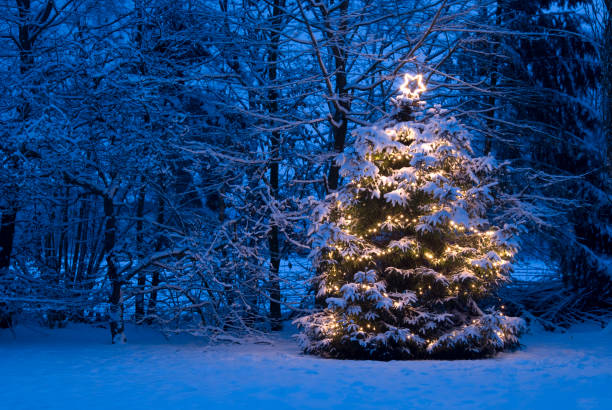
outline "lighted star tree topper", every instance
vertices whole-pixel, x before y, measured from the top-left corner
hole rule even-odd
[[[425,110],[419,96],[426,91],[422,76],[406,74],[398,96],[393,100],[396,110],[385,120],[354,132],[355,142],[337,160],[347,184],[330,194],[317,206],[311,232],[313,243],[313,261],[317,271],[318,299],[325,301],[326,309],[295,321],[301,327],[300,342],[306,352],[328,357],[369,359],[468,358],[490,356],[499,351],[517,346],[524,323],[521,319],[507,316],[491,303],[493,291],[507,280],[516,246],[513,236],[516,229],[513,225],[493,226],[487,218],[487,211],[493,202],[496,162],[492,157],[474,157],[470,145],[470,135],[457,120],[438,107]]]
[[[421,93],[426,92],[426,87],[423,82],[423,77],[421,74],[413,75],[407,73],[404,76],[404,81],[400,87],[401,96],[406,99],[412,99],[419,100]]]

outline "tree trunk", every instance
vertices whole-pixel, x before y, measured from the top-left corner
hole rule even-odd
[[[153,289],[150,294],[149,299],[146,316],[149,316],[148,323],[152,323],[152,316],[156,314],[156,306],[157,302],[158,292],[155,288],[159,285],[160,281],[160,275],[158,271],[156,271],[152,274],[151,285]],[[159,193],[158,202],[158,207],[156,221],[159,230],[164,223],[165,217],[165,207],[163,198],[161,193]],[[164,242],[164,238],[160,232],[156,242],[156,251],[161,250]],[[160,183],[160,187],[164,186]]]
[[[123,311],[122,284],[117,271],[117,267],[112,253],[106,256],[108,277],[111,284],[111,294],[109,300],[110,307],[109,312],[111,336],[113,344],[121,344],[126,343],[127,340],[125,334]]]
[[[136,232],[137,252],[139,260],[143,258],[144,254],[143,247],[143,224],[145,197],[146,196],[145,185],[145,179],[143,176],[142,185],[139,191],[136,216],[137,220]],[[144,319],[145,313],[145,298],[144,293],[146,282],[146,272],[140,271],[137,277],[137,291],[135,299],[135,319],[136,323],[140,323]],[[138,21],[136,33],[136,42],[139,50],[143,50],[144,22],[144,2],[140,0],[135,3]],[[144,77],[147,71],[144,59],[141,58],[139,65],[139,73]],[[142,120],[147,128],[150,124],[150,117],[146,110]]]
[[[2,209],[2,214],[0,220],[0,272],[6,270],[7,272],[10,266],[15,230],[15,224],[17,213],[17,209],[10,207]]]
[[[139,260],[143,257],[143,220],[144,214],[145,192],[144,184],[140,189],[138,198],[136,215],[137,219],[136,234],[136,239]],[[138,324],[143,320],[145,313],[145,307],[144,292],[146,281],[146,273],[142,271],[138,273],[137,282],[137,292],[135,298],[135,320]]]
[[[271,220],[271,228],[269,236],[270,263],[269,286],[270,311],[271,327],[272,330],[282,330],[281,315],[281,306],[280,302],[281,296],[279,272],[281,255],[280,254],[280,247],[279,228],[276,221]],[[270,81],[270,89],[268,95],[270,112],[274,115],[278,114],[279,110],[279,104],[278,100],[279,96],[276,86],[277,75],[278,49],[280,37],[281,21],[284,5],[284,0],[274,0],[273,8],[272,25],[268,58],[268,77]],[[279,199],[279,169],[281,142],[281,136],[279,131],[273,131],[271,137],[270,164],[270,187],[274,201]],[[272,128],[276,125],[272,123]]]
[[[64,196],[65,200],[62,206],[62,225],[60,239],[60,260],[63,265],[64,274],[69,276],[70,272],[68,253],[68,229],[69,223],[68,212],[69,208],[67,200],[69,193],[69,189],[66,187]]]
[[[111,293],[109,299],[109,317],[111,336],[111,340],[113,344],[126,342],[124,327],[122,289],[122,281],[119,275],[117,264],[114,253],[114,248],[116,240],[116,219],[112,195],[108,194],[104,196],[105,229],[104,227],[104,252],[106,256],[107,270],[107,274],[111,287]]]
[[[29,1],[17,1],[20,23],[18,26],[18,34],[17,41],[19,49],[19,70],[22,75],[27,74],[31,69],[34,63],[32,52],[33,40],[31,36],[30,29],[35,26],[29,22],[31,11]],[[13,246],[17,208],[10,204],[0,210],[2,214],[0,221],[0,271],[9,268],[11,261],[11,255]],[[24,126],[29,116],[31,109],[30,104],[24,91],[19,97],[23,100],[17,108],[21,121]],[[13,186],[12,189],[17,190],[18,186]],[[17,163],[13,164],[17,169]]]
[[[348,131],[347,114],[350,109],[350,99],[346,89],[347,83],[347,75],[346,71],[347,57],[345,45],[340,43],[340,39],[344,40],[348,28],[347,15],[349,0],[343,0],[339,7],[341,17],[339,26],[337,30],[331,46],[331,51],[334,59],[335,69],[335,92],[337,100],[337,104],[333,104],[333,113],[331,125],[334,142],[334,151],[337,155],[343,152]],[[328,175],[327,187],[329,191],[333,191],[337,189],[339,184],[339,167],[333,158]]]
[[[86,230],[85,217],[88,211],[87,201],[82,201],[79,205],[79,218],[77,226],[75,242],[73,250],[73,258],[72,265],[74,278],[73,281],[75,286],[84,279],[85,273],[84,265],[85,245],[87,235]]]

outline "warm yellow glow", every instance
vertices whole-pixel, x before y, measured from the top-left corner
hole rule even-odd
[[[425,92],[426,88],[423,82],[423,77],[421,74],[413,75],[407,73],[404,76],[404,83],[400,86],[400,90],[404,96],[413,99],[419,99],[421,93]],[[416,87],[412,90],[410,86],[416,82]]]

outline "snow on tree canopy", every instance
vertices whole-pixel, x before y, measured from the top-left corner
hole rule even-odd
[[[369,359],[474,358],[491,356],[500,351],[517,346],[524,324],[521,319],[507,316],[491,306],[492,292],[507,279],[516,245],[512,237],[516,227],[507,224],[501,229],[488,223],[486,212],[493,200],[491,189],[497,165],[492,157],[474,157],[470,145],[470,135],[455,118],[449,116],[438,106],[426,110],[417,97],[424,89],[421,76],[407,76],[400,95],[394,101],[396,108],[390,117],[376,124],[354,131],[355,143],[337,158],[342,175],[349,182],[328,196],[316,209],[311,235],[314,245],[313,260],[319,274],[317,298],[327,304],[326,309],[295,321],[303,330],[299,337],[303,351],[327,357]]]

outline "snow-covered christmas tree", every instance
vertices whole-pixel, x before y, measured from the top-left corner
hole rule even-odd
[[[455,118],[449,116],[439,107],[427,109],[419,98],[424,89],[422,76],[406,75],[392,115],[377,124],[355,131],[355,142],[338,160],[347,183],[339,190],[330,194],[317,208],[312,233],[314,248],[313,259],[318,272],[318,298],[328,305],[323,311],[299,319],[301,345],[306,352],[328,357],[370,359],[457,358],[485,357],[518,345],[518,337],[524,326],[522,319],[506,316],[494,306],[492,294],[496,287],[507,280],[516,246],[513,226],[495,227],[487,220],[487,210],[493,202],[492,191],[497,164],[492,157],[475,157],[470,147],[470,135]]]

